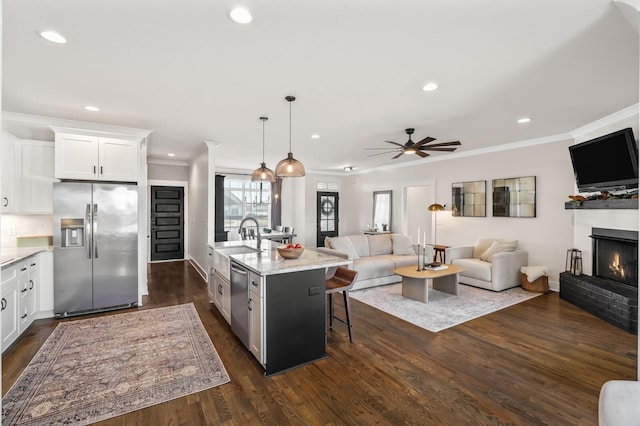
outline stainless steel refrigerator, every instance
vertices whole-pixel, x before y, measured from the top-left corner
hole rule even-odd
[[[54,182],[53,200],[54,208],[54,310],[56,318],[135,306],[138,299],[138,252],[137,248],[138,232],[138,190],[137,185],[82,182]]]

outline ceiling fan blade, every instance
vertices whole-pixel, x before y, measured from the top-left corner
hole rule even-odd
[[[398,146],[400,147],[404,147],[404,145],[396,142],[390,141],[384,141],[387,143],[393,144]]]
[[[417,147],[433,141],[437,139],[430,137],[425,137],[425,138],[415,143],[414,146]]]
[[[394,151],[399,149],[400,148],[395,148],[386,147],[382,148],[364,148],[364,150],[385,150],[387,151],[394,150]]]
[[[415,153],[416,154],[423,158],[429,156],[430,154],[423,152],[419,150],[416,150]]]
[[[426,147],[420,147],[419,150],[424,151],[429,151],[448,152],[452,152],[456,150],[458,148],[446,148],[432,147],[428,146]]]
[[[405,154],[403,153],[405,152],[401,152],[399,153],[393,157],[391,158],[394,159],[395,159]]]
[[[392,153],[397,151],[394,150],[392,151],[388,151],[372,154],[367,156],[370,157],[380,155],[382,155]]]
[[[435,147],[454,146],[459,146],[462,144],[458,141],[454,141],[450,142],[447,142],[439,143],[428,145],[430,147]]]

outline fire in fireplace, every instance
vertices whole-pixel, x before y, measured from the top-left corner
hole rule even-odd
[[[621,230],[601,228],[592,228],[593,248],[593,276],[612,280],[638,288],[638,231]]]

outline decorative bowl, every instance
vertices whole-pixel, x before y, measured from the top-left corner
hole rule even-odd
[[[292,248],[281,247],[277,248],[278,252],[283,258],[288,259],[296,259],[301,256],[304,251],[304,248]]]

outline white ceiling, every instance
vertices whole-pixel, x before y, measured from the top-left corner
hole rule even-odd
[[[261,163],[262,115],[266,115],[266,163],[271,169],[289,150],[289,108],[285,95],[298,97],[292,105],[293,153],[311,171],[339,171],[347,164],[359,169],[416,160],[416,155],[391,160],[393,154],[370,157],[364,147],[385,147],[385,139],[405,143],[404,128],[415,127],[414,141],[432,135],[439,142],[461,140],[459,152],[564,133],[639,102],[639,39],[637,30],[611,0],[495,0],[475,1],[449,0],[306,0],[244,0],[255,20],[247,25],[234,24],[226,14],[239,2],[218,0],[3,0],[2,79],[3,111],[154,130],[148,147],[149,159],[170,160],[166,153],[175,152],[174,160],[188,161],[205,140],[220,143],[216,152],[218,168],[252,170]],[[67,37],[67,45],[55,45],[36,36],[37,30],[54,29]],[[440,84],[434,93],[420,90],[429,80]],[[83,110],[83,105],[96,105],[102,110],[96,114]],[[524,126],[515,120],[526,115],[533,120]],[[321,139],[310,139],[315,132]]]

